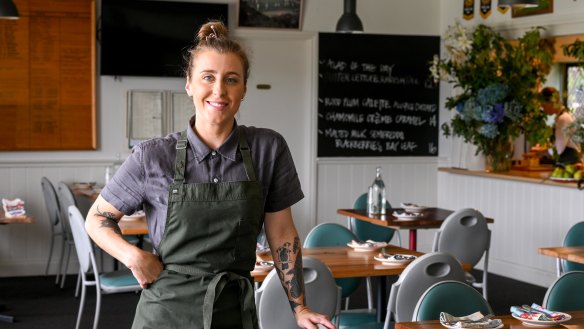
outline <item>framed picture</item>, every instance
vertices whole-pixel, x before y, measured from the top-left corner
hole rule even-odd
[[[294,29],[300,29],[301,25],[301,17],[303,0],[239,0],[238,15],[238,27],[248,27]]]
[[[539,0],[539,5],[536,7],[528,7],[516,8],[512,8],[512,18],[529,16],[549,13],[553,13],[553,0]]]

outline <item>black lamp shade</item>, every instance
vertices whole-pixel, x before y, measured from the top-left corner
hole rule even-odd
[[[344,11],[342,15],[338,21],[336,27],[336,32],[344,32],[348,33],[357,32],[363,32],[363,25],[360,19],[356,13],[356,0],[344,0]]]
[[[17,9],[15,5],[12,0],[0,0],[0,19],[17,19],[19,18],[19,14]]]

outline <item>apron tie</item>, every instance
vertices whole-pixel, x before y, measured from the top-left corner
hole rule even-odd
[[[207,288],[204,300],[203,309],[203,319],[204,329],[210,329],[211,327],[213,313],[214,303],[226,285],[231,282],[237,281],[241,290],[240,297],[242,324],[244,329],[254,329],[252,318],[255,305],[253,301],[253,288],[250,282],[247,278],[232,272],[221,272],[214,277],[210,282]]]

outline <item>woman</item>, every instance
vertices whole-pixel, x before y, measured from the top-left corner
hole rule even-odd
[[[545,87],[540,91],[541,104],[544,111],[547,115],[555,115],[554,126],[554,131],[552,139],[554,150],[557,154],[558,158],[557,162],[564,164],[572,164],[580,162],[580,146],[572,141],[570,132],[565,129],[575,121],[574,115],[567,110],[561,102],[559,91],[553,87]]]
[[[305,306],[300,243],[292,218],[290,207],[304,197],[288,147],[283,138],[272,130],[236,125],[235,116],[245,95],[249,69],[249,60],[239,44],[228,38],[226,27],[220,22],[211,22],[202,26],[197,36],[198,44],[189,51],[185,90],[193,99],[195,113],[186,130],[140,143],[105,187],[89,212],[86,223],[87,231],[97,244],[128,267],[144,289],[137,307],[133,328],[258,328],[250,274],[255,264],[256,239],[263,222],[276,267],[299,326],[306,328],[316,328],[317,323],[329,328],[335,328],[325,316],[313,312]],[[142,206],[147,214],[149,231],[157,255],[142,250],[126,242],[122,237],[117,223],[123,214],[130,214]]]

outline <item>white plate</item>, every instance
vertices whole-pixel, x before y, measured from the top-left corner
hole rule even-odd
[[[418,213],[426,209],[427,207],[422,206],[412,203],[400,203],[401,207],[406,211],[412,213]]]
[[[409,220],[415,220],[420,218],[423,217],[423,214],[421,213],[399,212],[395,211],[392,214],[392,215],[400,220],[406,221]]]
[[[553,321],[532,320],[520,318],[514,314],[510,314],[516,319],[522,321],[523,324],[527,326],[538,327],[550,327],[555,326],[563,322],[568,321],[571,319],[571,315],[570,315],[566,313],[559,312],[555,312],[555,313],[564,314],[565,318],[561,320]]]
[[[273,262],[269,261],[257,261],[255,264],[254,270],[257,271],[269,271],[273,269],[274,267],[274,266]]]
[[[574,178],[569,178],[553,177],[549,177],[550,180],[562,182],[575,182],[578,180]]]
[[[371,244],[370,245],[366,244],[359,244],[351,242],[346,245],[354,249],[354,251],[361,252],[367,252],[376,251],[382,248],[387,246],[387,243],[381,242],[370,242]]]
[[[122,217],[122,219],[130,221],[137,220],[141,218],[145,217],[145,212],[141,210],[130,215],[126,215]]]
[[[408,263],[416,259],[418,257],[413,255],[400,254],[396,254],[389,257],[383,257],[375,256],[374,259],[381,262],[385,265],[391,265]],[[407,257],[415,257],[412,259],[402,259],[398,256]]]

